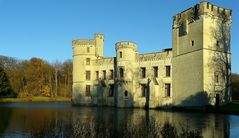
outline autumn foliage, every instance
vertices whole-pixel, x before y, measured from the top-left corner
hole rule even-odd
[[[11,87],[13,92],[14,94],[15,92],[18,97],[25,97],[40,96],[51,97],[60,96],[69,97],[71,96],[72,76],[72,61],[68,60],[63,63],[59,62],[51,63],[51,64],[41,59],[37,58],[32,58],[29,60],[18,60],[13,58],[2,56],[0,56],[0,65],[4,70],[5,71],[10,83],[10,87]]]

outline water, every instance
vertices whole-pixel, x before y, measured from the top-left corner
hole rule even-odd
[[[160,137],[203,137],[210,138],[239,137],[239,116],[218,114],[191,113],[183,112],[168,112],[151,110],[147,112],[142,109],[120,109],[105,107],[106,108],[86,107],[71,107],[71,104],[67,103],[11,103],[7,104],[0,104],[0,137],[62,137],[70,138],[71,137],[147,137],[153,137],[151,138]]]

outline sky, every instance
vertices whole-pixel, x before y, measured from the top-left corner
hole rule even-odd
[[[8,56],[23,60],[35,57],[41,58],[49,62],[53,62],[57,60],[62,62],[68,59],[72,59],[72,48],[71,43],[73,39],[93,39],[95,33],[101,33],[105,35],[105,39],[104,56],[111,57],[115,56],[115,43],[119,41],[133,41],[137,43],[139,53],[146,53],[160,51],[165,48],[172,48],[172,20],[174,15],[201,2],[201,0],[0,0],[0,55]],[[239,57],[237,53],[239,50],[239,41],[238,37],[239,33],[239,0],[207,0],[212,4],[233,10],[233,18],[231,34],[232,68],[232,72],[239,73]]]

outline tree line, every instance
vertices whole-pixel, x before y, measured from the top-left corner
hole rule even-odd
[[[38,96],[53,97],[60,96],[67,97],[71,97],[72,89],[72,60],[67,60],[63,62],[56,61],[52,63],[49,63],[39,58],[32,58],[29,60],[19,60],[12,57],[0,56],[0,97],[27,97]]]
[[[63,62],[56,61],[52,63],[49,63],[39,58],[32,58],[29,60],[20,60],[10,57],[0,56],[0,97],[27,97],[36,96],[57,97],[55,96],[71,97],[72,91],[72,71],[73,67],[72,64],[72,60],[67,60]],[[239,100],[239,74],[232,74],[232,96],[234,100]]]
[[[232,98],[235,100],[239,100],[239,74],[232,74]]]

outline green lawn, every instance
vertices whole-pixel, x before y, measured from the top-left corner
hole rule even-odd
[[[206,112],[218,113],[229,114],[234,114],[239,115],[239,101],[234,101],[232,102],[231,102],[225,105],[217,107],[215,106],[207,106],[206,108]]]
[[[239,101],[234,101],[232,102],[227,104],[221,107],[220,106],[218,110],[221,110],[222,113],[228,113],[235,114],[239,114]]]
[[[209,106],[193,107],[173,107],[172,110],[174,111],[178,111],[195,112],[201,112],[214,113],[231,114],[239,115],[239,101],[235,101],[231,102],[225,105],[221,106]]]
[[[28,97],[24,98],[0,98],[0,103],[15,102],[71,102],[71,98],[65,97],[52,97],[54,98],[48,97]]]

